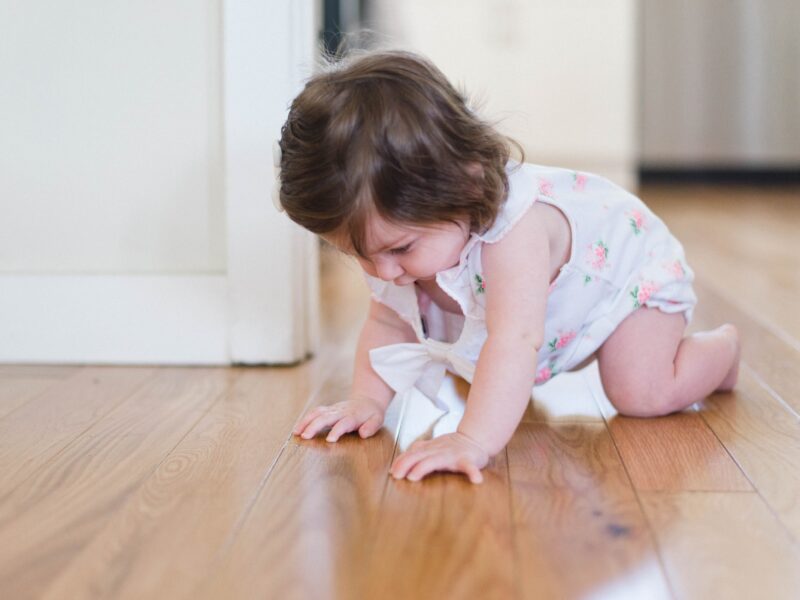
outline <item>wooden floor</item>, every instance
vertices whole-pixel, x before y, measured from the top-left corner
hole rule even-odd
[[[735,393],[714,395],[688,412],[646,421],[618,417],[605,399],[594,369],[560,376],[541,389],[507,450],[492,460],[484,485],[472,486],[462,476],[436,475],[416,484],[386,477],[391,458],[413,438],[431,431],[431,412],[421,403],[393,406],[386,428],[368,441],[349,435],[337,444],[292,439],[289,428],[307,407],[341,399],[347,388],[353,345],[366,300],[357,269],[336,256],[325,258],[326,324],[324,349],[315,359],[295,368],[111,368],[59,366],[0,366],[0,598],[150,598],[800,598],[800,189],[648,188],[641,193],[683,241],[697,276],[700,301],[693,330],[731,321],[739,325],[744,341],[741,380]]]

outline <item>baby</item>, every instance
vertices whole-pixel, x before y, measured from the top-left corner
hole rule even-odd
[[[415,481],[434,471],[464,472],[474,484],[482,481],[481,468],[509,442],[530,400],[532,387],[596,358],[606,395],[621,414],[645,418],[679,411],[715,391],[732,390],[738,376],[739,346],[737,329],[729,323],[709,332],[683,335],[697,301],[682,246],[642,201],[603,178],[591,174],[525,163],[522,149],[468,109],[465,98],[428,59],[407,52],[387,51],[353,55],[310,79],[293,102],[280,139],[280,204],[291,219],[358,260],[372,293],[370,308],[357,345],[352,390],[346,400],[309,411],[293,430],[306,440],[325,430],[330,443],[355,430],[364,439],[378,432],[393,396],[415,387],[435,402],[446,369],[472,383],[458,431],[414,444],[392,464],[391,475]],[[510,159],[511,143],[518,147],[522,162]]]

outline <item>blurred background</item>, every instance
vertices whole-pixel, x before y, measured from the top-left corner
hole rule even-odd
[[[317,255],[312,241],[271,208],[272,149],[291,100],[311,73],[320,44],[335,52],[352,31],[377,46],[405,48],[425,54],[474,99],[480,113],[524,146],[528,161],[600,173],[635,192],[643,182],[745,182],[774,185],[800,182],[800,3],[795,0],[443,0],[171,0],[167,2],[0,0],[0,362],[139,362],[209,364],[293,362],[315,349]]]
[[[454,81],[483,103],[485,117],[502,120],[501,129],[523,143],[530,162],[567,166],[601,173],[634,189],[638,180],[761,181],[778,182],[798,179],[800,163],[800,3],[791,0],[606,0],[602,2],[529,0],[325,0],[325,46],[333,53],[346,33],[368,28],[377,42],[419,51],[430,57]]]

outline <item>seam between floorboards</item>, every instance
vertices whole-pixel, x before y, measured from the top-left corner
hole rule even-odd
[[[782,518],[775,510],[770,502],[764,497],[759,488],[751,478],[744,467],[735,457],[719,437],[714,429],[704,416],[703,411],[697,411],[706,426],[712,433],[737,467],[753,488],[753,492],[757,495],[785,532],[789,537],[794,547],[800,549],[800,541],[785,524]],[[744,367],[756,377],[759,383],[761,383],[761,379],[752,368],[746,362],[741,361],[741,366]],[[782,404],[785,405],[783,399],[764,383],[764,387]],[[791,408],[786,406],[793,415],[797,416]],[[725,493],[732,493],[726,490]]]
[[[106,413],[90,423],[80,432],[67,442],[53,455],[31,471],[31,472],[12,487],[4,491],[3,495],[0,499],[8,496],[37,473],[49,465],[87,433],[91,429],[100,422],[106,419],[116,411],[127,401],[141,390],[146,385],[156,378],[158,370],[154,368],[150,376],[145,377],[141,383],[133,388],[128,394],[122,396],[114,407]]]
[[[611,441],[627,479],[636,499],[642,518],[646,525],[653,544],[660,569],[666,583],[668,592],[673,599],[678,599],[677,595],[670,577],[665,565],[659,540],[648,517],[643,505],[639,492],[635,486],[627,466],[620,452],[615,438],[609,426],[608,421],[604,413],[601,405],[596,396],[595,391],[591,385],[587,385],[593,399],[599,410]],[[588,382],[584,374],[584,381]]]
[[[74,374],[62,379],[54,379],[51,384],[39,392],[35,393],[21,404],[2,416],[0,416],[0,423],[2,421],[34,400],[45,394],[59,384],[63,384],[71,379],[89,367],[80,367]]]
[[[227,393],[228,392],[222,391],[218,395],[180,438],[163,456],[154,466],[150,471],[143,475],[138,484],[130,489],[101,527],[90,537],[81,544],[79,551],[74,553],[71,560],[55,575],[47,585],[45,591],[49,589],[62,573],[64,573],[80,558],[82,550],[86,548],[105,531],[114,516],[118,514],[124,507],[129,499],[149,481],[157,470],[167,459],[197,425],[210,411]]]
[[[793,336],[777,325],[761,317],[760,313],[752,311],[749,307],[741,305],[733,298],[727,295],[724,290],[719,289],[716,285],[705,282],[698,283],[699,287],[704,288],[720,298],[723,302],[728,304],[736,310],[743,314],[757,325],[788,345],[795,351],[800,352],[800,341],[796,340]]]
[[[292,424],[273,461],[268,466],[241,514],[232,527],[230,532],[210,562],[208,568],[208,575],[204,581],[208,581],[214,577],[213,573],[220,562],[234,544],[257,502],[266,486],[276,466],[286,450],[292,437]],[[309,394],[299,413],[300,415],[304,414],[313,401],[317,398],[321,390],[328,380],[336,365],[336,359],[329,359],[323,367],[323,375],[319,384]],[[296,424],[296,418],[291,422]]]
[[[763,388],[781,405],[788,410],[790,414],[800,421],[800,414],[790,405],[785,401],[781,395],[774,390],[761,376],[758,372],[743,361],[742,361],[741,365],[745,367],[753,376],[759,385]]]
[[[508,518],[509,523],[512,549],[512,571],[513,585],[516,598],[523,599],[523,594],[520,578],[520,566],[521,562],[519,557],[516,524],[514,517],[514,511],[513,488],[511,477],[510,462],[508,450],[508,446],[511,442],[511,439],[504,448],[507,475],[508,497],[508,509],[509,513]],[[512,437],[516,434],[516,429]]]

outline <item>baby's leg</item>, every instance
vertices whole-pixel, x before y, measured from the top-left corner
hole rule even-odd
[[[600,348],[598,354],[599,369],[604,388],[610,400],[621,414],[632,416],[656,416],[678,411],[704,398],[712,392],[730,390],[735,384],[738,373],[739,351],[738,333],[734,325],[724,325],[714,330],[683,337],[686,323],[682,313],[668,314],[654,308],[640,308],[625,319]]]

